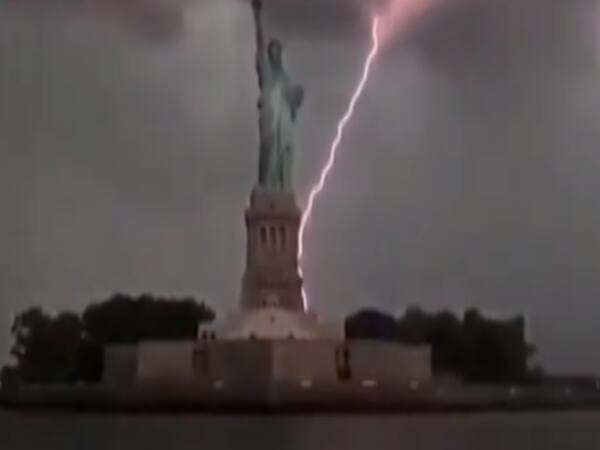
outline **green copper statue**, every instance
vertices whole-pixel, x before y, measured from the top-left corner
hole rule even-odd
[[[293,130],[298,111],[303,101],[304,93],[302,86],[291,84],[284,67],[283,60],[283,47],[280,41],[271,39],[266,47],[262,19],[262,5],[261,0],[252,0],[256,28],[257,50],[256,54],[258,81],[260,90],[259,109],[260,152],[259,159],[259,186],[265,189],[273,191],[292,191],[292,172],[294,148]]]

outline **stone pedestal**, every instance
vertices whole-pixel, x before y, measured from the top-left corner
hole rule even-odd
[[[249,207],[246,211],[247,245],[246,268],[242,283],[242,293],[241,304],[244,309],[271,307],[278,307],[303,312],[302,281],[298,271],[298,235],[301,218],[301,212],[292,193],[267,191],[256,188],[252,191]]]

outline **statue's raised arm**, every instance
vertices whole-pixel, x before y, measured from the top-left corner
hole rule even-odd
[[[278,39],[270,39],[267,44],[264,34],[262,15],[262,0],[252,0],[252,4],[256,29],[257,50],[256,61],[260,94],[258,103],[260,143],[259,170],[259,184],[261,188],[273,191],[292,191],[292,166],[295,147],[293,133],[298,111],[301,106],[303,97],[303,90],[299,85],[295,86],[291,83],[285,70],[283,45]]]
[[[263,81],[265,76],[265,72],[267,68],[266,53],[266,49],[262,16],[262,0],[252,0],[252,4],[254,15],[256,35],[257,52],[256,53],[256,64],[259,81],[259,86],[262,88]]]

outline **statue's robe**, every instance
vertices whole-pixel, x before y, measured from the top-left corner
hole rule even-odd
[[[302,102],[303,92],[301,86],[291,86],[283,66],[273,66],[265,55],[262,66],[260,105],[260,133],[261,141],[259,171],[259,184],[266,189],[288,191],[292,190],[292,170],[294,154],[294,141],[293,130],[297,112]]]

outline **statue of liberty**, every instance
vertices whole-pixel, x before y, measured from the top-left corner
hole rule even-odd
[[[293,130],[298,111],[303,101],[304,93],[302,86],[292,84],[288,77],[283,64],[283,47],[280,41],[273,39],[265,47],[265,42],[262,18],[262,0],[252,0],[256,29],[257,49],[256,60],[260,97],[258,105],[259,115],[260,148],[259,159],[259,186],[270,191],[292,191],[292,172],[294,152]]]

